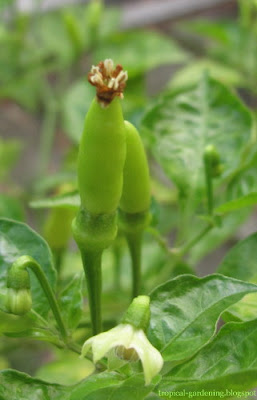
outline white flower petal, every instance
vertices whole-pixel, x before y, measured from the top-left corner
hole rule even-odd
[[[106,355],[108,351],[117,346],[122,345],[128,347],[130,343],[134,333],[134,329],[131,325],[127,324],[121,324],[106,332],[104,332],[93,337],[86,341],[82,349],[82,355],[86,354],[92,345],[93,361],[95,363]]]
[[[82,348],[81,355],[83,357],[87,354],[92,344],[93,337],[91,337],[91,338],[87,340],[84,344]]]
[[[147,338],[143,330],[136,330],[133,337],[131,344],[130,342],[130,347],[133,347],[136,351],[142,363],[143,368],[144,372],[145,380],[146,385],[150,384],[154,376],[155,376],[159,373],[163,366],[163,359],[160,353],[157,349],[153,347]]]

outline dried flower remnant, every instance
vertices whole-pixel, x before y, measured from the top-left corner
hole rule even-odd
[[[88,79],[89,83],[96,87],[97,93],[97,98],[99,102],[103,107],[107,107],[116,96],[122,98],[123,98],[123,92],[125,88],[128,77],[127,71],[124,71],[122,65],[118,64],[114,69],[114,62],[110,59],[106,59],[105,61],[101,61],[97,66],[92,66],[90,73],[88,75]]]

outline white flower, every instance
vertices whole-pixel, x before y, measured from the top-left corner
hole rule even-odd
[[[116,353],[120,356],[123,356],[127,359],[133,361],[140,359],[142,364],[146,385],[150,384],[154,376],[156,376],[160,371],[163,365],[163,360],[161,355],[157,349],[152,346],[142,329],[137,329],[130,324],[125,324],[123,323],[108,331],[92,337],[86,341],[82,349],[82,356],[86,355],[90,348],[92,348],[93,358],[94,363],[95,363],[105,356],[112,349],[116,349]],[[125,350],[129,348],[129,352]]]

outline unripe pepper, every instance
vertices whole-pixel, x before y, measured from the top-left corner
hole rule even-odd
[[[116,213],[122,193],[123,170],[125,161],[126,149],[126,142],[124,122],[119,98],[123,98],[123,91],[126,84],[127,74],[120,65],[114,66],[112,60],[108,59],[91,68],[88,78],[89,82],[96,87],[97,94],[87,114],[80,144],[78,160],[78,183],[81,200],[81,208],[73,224],[73,235],[80,250],[87,281],[89,302],[94,334],[101,332],[101,258],[104,249],[110,245],[115,238],[117,232]]]
[[[120,205],[121,210],[127,213],[133,214],[148,211],[150,204],[150,185],[149,168],[144,148],[139,134],[136,128],[132,124],[125,120],[125,126],[127,150],[123,174],[123,187]]]
[[[78,182],[82,206],[92,214],[109,214],[115,212],[119,203],[122,191],[122,173],[125,160],[126,148],[124,123],[121,106],[118,98],[116,98],[106,107],[102,106],[97,99],[94,100],[87,114],[80,144],[78,160]]]
[[[141,269],[141,253],[143,232],[149,223],[150,219],[150,214],[149,210],[151,197],[149,169],[146,154],[139,134],[135,127],[130,123],[125,121],[127,152],[123,175],[123,189],[120,204],[120,221],[121,227],[125,234],[128,244],[132,260],[133,282],[133,297],[135,297],[140,293]]]

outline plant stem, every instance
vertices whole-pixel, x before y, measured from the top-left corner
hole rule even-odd
[[[141,231],[137,231],[133,233],[127,233],[126,236],[129,249],[132,263],[132,298],[136,297],[140,294],[141,286],[141,256],[142,242],[142,238],[143,232]]]
[[[183,246],[181,248],[178,252],[180,257],[187,253],[188,251],[189,250],[203,238],[213,227],[213,225],[209,224],[197,235],[191,240]]]
[[[56,299],[52,289],[48,282],[44,272],[39,264],[32,258],[28,256],[23,256],[17,261],[21,261],[15,264],[15,268],[20,268],[22,269],[29,268],[33,271],[37,278],[48,300],[50,306],[59,328],[62,337],[65,343],[67,343],[68,333],[62,318],[59,306]]]
[[[102,330],[101,304],[102,280],[101,262],[102,258],[102,251],[88,251],[81,249],[81,254],[84,270],[86,277],[87,286],[88,292],[89,303],[92,326],[93,335],[99,334]]]
[[[204,158],[205,176],[206,184],[207,202],[208,214],[209,216],[213,216],[213,186],[212,173],[211,166],[209,160],[208,160]]]

